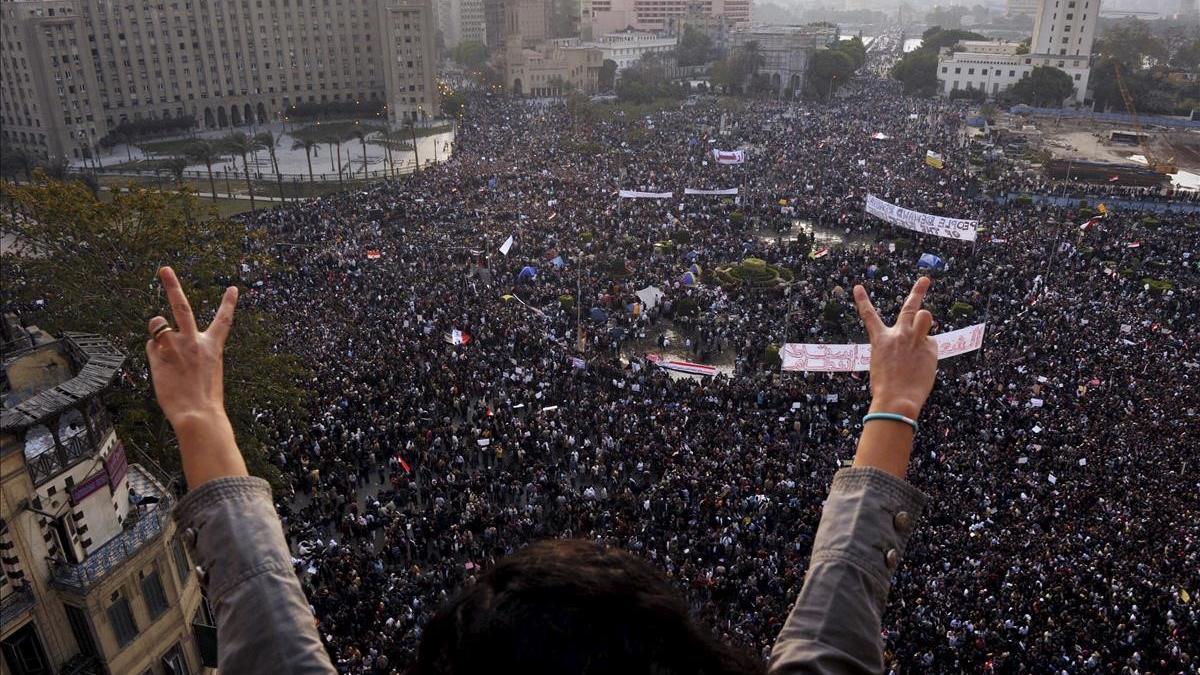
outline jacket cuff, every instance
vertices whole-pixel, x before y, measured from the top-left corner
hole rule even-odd
[[[284,574],[291,574],[291,558],[273,502],[269,484],[258,477],[226,477],[208,481],[186,496],[175,509],[174,517],[181,529],[182,538],[197,565],[198,576],[216,605],[220,605],[227,593],[235,587],[261,574],[274,572]]]
[[[273,496],[269,483],[263,479],[251,476],[233,476],[209,480],[197,488],[188,492],[179,502],[174,509],[173,516],[177,524],[183,527],[189,526],[199,512],[216,502],[228,500],[233,501],[245,501],[257,499],[261,497],[271,501]]]
[[[899,566],[910,538],[924,509],[926,495],[908,483],[881,470],[869,467],[852,467],[840,470],[834,477],[813,547],[812,562],[842,560],[863,569],[877,582],[876,591],[886,598],[891,576]]]

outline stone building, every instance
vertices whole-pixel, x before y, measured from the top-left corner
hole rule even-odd
[[[83,673],[199,673],[216,662],[214,621],[195,572],[170,517],[173,495],[151,471],[131,461],[100,398],[119,376],[124,357],[105,340],[95,335],[68,333],[56,340],[37,330],[24,330],[10,316],[4,320],[3,405],[0,420],[0,671],[14,675],[60,672]]]
[[[395,0],[171,0],[128,4],[106,0],[5,0],[0,3],[0,138],[6,147],[19,148],[44,159],[93,157],[101,140],[123,122],[193,117],[202,129],[239,126],[279,119],[295,104],[348,103],[379,106],[402,100],[400,110],[389,110],[389,117],[407,119],[436,115],[435,60],[408,58],[411,46],[434,41],[431,0],[402,0],[399,11]],[[407,20],[384,22],[394,10],[402,12]]]

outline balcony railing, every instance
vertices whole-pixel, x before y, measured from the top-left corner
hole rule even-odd
[[[59,587],[83,592],[102,580],[105,576],[137,553],[145,546],[158,538],[170,516],[172,499],[139,465],[135,464],[129,466],[130,487],[143,497],[155,496],[160,500],[144,511],[131,506],[130,519],[137,518],[123,532],[89,554],[81,564],[71,564],[60,561],[53,566],[52,581]]]
[[[15,620],[35,604],[35,600],[31,588],[26,582],[21,588],[0,598],[0,629],[8,627],[9,623]]]
[[[33,484],[39,485],[68,469],[92,454],[93,450],[86,433],[82,431],[76,435],[63,439],[61,445],[57,445],[31,459],[26,460]],[[105,430],[100,437],[107,437],[109,431]]]

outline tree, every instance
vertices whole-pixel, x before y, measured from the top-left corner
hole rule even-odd
[[[816,98],[825,99],[831,96],[836,84],[847,82],[852,75],[855,69],[852,59],[846,52],[836,49],[826,49],[814,52],[810,60],[806,75],[805,89],[809,96]]]
[[[937,92],[937,65],[938,55],[936,51],[922,48],[910,52],[894,65],[891,72],[891,77],[901,82],[905,93],[928,96]]]
[[[282,202],[284,198],[282,178],[279,167],[275,148],[282,139],[271,131],[267,130],[257,134],[255,138],[268,152],[276,177],[280,201]]]
[[[366,141],[367,137],[375,133],[377,128],[371,125],[363,125],[356,123],[355,127],[349,130],[351,137],[358,139],[360,142],[362,150],[362,158],[363,178],[366,179],[367,175],[367,158]]]
[[[487,59],[487,48],[483,43],[473,40],[465,40],[452,50],[452,58],[457,62],[467,68],[473,68],[482,65]]]
[[[294,150],[303,149],[306,154],[306,158],[311,182],[315,181],[311,160],[312,154],[312,150],[318,146],[320,142],[319,138],[314,134],[305,130],[301,130],[293,133],[294,142],[292,148]]]
[[[1012,94],[1018,101],[1036,106],[1056,107],[1061,106],[1063,100],[1074,93],[1075,86],[1071,76],[1059,69],[1051,66],[1038,66],[1033,69],[1028,77],[1022,79],[1012,87]]]
[[[0,149],[0,175],[6,178],[13,178],[19,175],[24,175],[26,181],[32,180],[32,172],[37,163],[35,157],[23,148],[17,148],[4,144]]]
[[[867,57],[866,52],[866,48],[860,36],[855,36],[848,40],[841,40],[829,49],[840,51],[851,59],[853,70],[858,70],[861,66],[865,64]]]
[[[390,174],[395,178],[395,166],[391,152],[393,145],[397,145],[402,142],[403,138],[399,131],[393,129],[389,126],[377,130],[375,134],[379,139],[385,150],[386,161],[388,165]]]
[[[466,107],[466,97],[461,91],[452,91],[443,97],[441,106],[444,114],[451,117],[458,117]]]
[[[171,174],[174,177],[176,184],[183,184],[183,174],[190,162],[186,157],[171,157],[164,162],[164,166]]]
[[[218,198],[212,168],[213,164],[219,162],[224,158],[224,154],[218,144],[206,139],[202,139],[194,141],[185,148],[183,155],[195,163],[203,163],[206,167],[210,183],[211,198],[214,202]]]
[[[252,262],[255,269],[268,269],[275,263],[270,255],[245,253],[243,241],[263,236],[235,222],[212,218],[197,197],[188,193],[140,188],[112,195],[111,201],[99,201],[80,183],[55,182],[39,172],[30,186],[0,188],[28,217],[11,223],[14,234],[43,254],[35,257],[5,258],[5,291],[11,299],[33,305],[32,300],[45,299],[44,310],[27,318],[52,332],[81,331],[103,334],[127,356],[126,377],[111,398],[120,437],[128,446],[145,452],[164,467],[179,468],[178,453],[170,427],[151,396],[145,350],[147,318],[156,314],[171,315],[153,275],[160,265],[171,264],[182,278],[198,319],[214,314],[224,288],[239,281],[239,265]],[[309,378],[295,357],[275,352],[277,332],[273,317],[244,304],[239,310],[225,354],[226,406],[250,471],[283,487],[278,472],[268,460],[268,431],[255,418],[256,411],[267,410],[303,415],[306,392],[300,384]]]
[[[253,186],[248,164],[248,156],[259,150],[263,149],[262,143],[256,138],[252,138],[241,132],[237,132],[225,138],[223,142],[230,152],[241,156],[252,209],[252,213],[256,211]]]
[[[747,83],[752,82],[754,77],[765,63],[765,57],[762,52],[759,42],[755,40],[750,40],[743,44],[738,55],[740,60],[739,62],[742,72],[742,83]]]
[[[1127,67],[1123,73],[1142,70],[1147,60],[1156,61],[1165,61],[1168,55],[1166,47],[1151,31],[1148,25],[1140,19],[1130,18],[1110,27],[1095,42],[1093,53],[1105,57],[1118,61]]]
[[[1175,68],[1185,70],[1195,70],[1200,67],[1200,38],[1196,38],[1191,41],[1180,46],[1174,50],[1170,60],[1170,65]]]
[[[679,66],[694,66],[706,64],[711,60],[713,51],[713,41],[707,34],[691,25],[687,25],[677,44],[675,51],[676,60]]]
[[[598,87],[600,91],[612,91],[614,88],[618,65],[613,59],[605,59],[602,64],[599,74],[598,81]]]

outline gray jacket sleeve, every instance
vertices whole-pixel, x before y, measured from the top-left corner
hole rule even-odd
[[[201,583],[205,584],[215,615],[218,639],[218,668],[220,672],[247,675],[262,673],[335,673],[319,637],[313,615],[291,565],[291,558],[271,496],[270,484],[256,477],[229,477],[209,481],[187,495],[177,506],[174,515],[195,562]]]
[[[818,528],[805,581],[795,605],[779,635],[770,657],[770,673],[776,675],[799,673],[881,673],[883,669],[881,623],[890,587],[890,578],[902,558],[910,535],[924,505],[926,496],[906,482],[875,468],[858,467],[842,469],[835,475]]]

